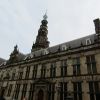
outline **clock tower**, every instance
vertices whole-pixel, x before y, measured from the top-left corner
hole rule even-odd
[[[42,19],[40,27],[38,31],[38,35],[37,35],[35,43],[34,42],[31,50],[31,52],[35,52],[34,51],[42,49],[47,48],[49,47],[49,43],[47,35],[48,33],[47,27],[48,29],[47,25],[48,23],[47,19],[47,15],[45,14],[43,17],[43,21]]]

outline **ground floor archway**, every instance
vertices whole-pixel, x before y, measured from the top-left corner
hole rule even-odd
[[[38,100],[44,100],[44,94],[43,90],[39,90],[38,95]]]

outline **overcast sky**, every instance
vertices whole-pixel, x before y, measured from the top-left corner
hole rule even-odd
[[[93,20],[100,17],[100,0],[0,0],[0,57],[8,60],[9,56],[13,50],[14,47],[17,43],[20,52],[22,52],[25,54],[29,53],[31,50],[33,43],[35,40],[38,33],[38,30],[40,26],[43,16],[47,8],[48,22],[48,38],[50,42],[50,46],[56,45],[61,43],[65,42],[78,38],[94,33],[94,25]]]

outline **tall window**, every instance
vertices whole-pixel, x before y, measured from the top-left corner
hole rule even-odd
[[[12,87],[14,85],[10,84],[8,90],[7,96],[10,96],[11,95]]]
[[[34,90],[34,84],[32,82],[30,85],[29,97],[28,100],[33,100]]]
[[[14,98],[17,99],[18,99],[19,94],[20,90],[20,84],[16,84],[15,90],[15,94]]]
[[[12,79],[13,81],[15,77],[15,73],[12,73]]]
[[[80,75],[80,58],[78,57],[76,58],[74,58],[73,61],[73,75]]]
[[[22,79],[23,73],[24,72],[19,72],[19,79]]]
[[[48,93],[48,100],[54,100],[55,92],[55,84],[53,83],[54,84],[49,84]]]
[[[1,74],[0,79],[1,81],[3,78],[3,74]]]
[[[27,84],[23,84],[22,94],[21,99],[22,100],[26,95],[27,88]]]
[[[100,100],[100,83],[96,81],[96,82],[91,81],[90,83],[89,81],[89,88],[90,100]]]
[[[30,66],[27,66],[26,71],[25,79],[28,79],[29,77],[30,70]]]
[[[50,77],[52,77],[52,78],[56,76],[56,63],[52,63],[51,65],[50,72]]]
[[[62,60],[61,63],[61,76],[66,76],[67,74],[67,60]]]
[[[60,91],[60,100],[66,100],[67,98],[67,82],[61,82],[60,85],[61,90]]]
[[[45,78],[46,71],[46,67],[43,63],[41,70],[41,78]]]
[[[75,82],[73,83],[74,93],[74,100],[82,100],[82,83],[80,82]]]
[[[93,74],[97,72],[96,65],[95,56],[93,55],[89,55],[91,56],[86,56],[86,61],[88,74]]]
[[[36,78],[37,73],[38,65],[34,65],[32,78]]]

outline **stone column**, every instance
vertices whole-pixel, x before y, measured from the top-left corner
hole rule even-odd
[[[96,63],[97,73],[100,73],[100,54],[96,54],[95,57]]]
[[[60,65],[60,61],[58,62],[56,62],[56,76],[60,76],[60,72],[61,66]]]
[[[29,96],[30,84],[31,83],[27,83],[27,85],[26,96],[25,96],[27,100],[28,100]]]
[[[87,68],[86,61],[86,57],[84,56],[80,58],[80,63],[81,65],[80,66],[81,74],[87,74]]]
[[[85,79],[82,84],[82,89],[83,93],[82,97],[83,95],[83,100],[90,100],[89,93],[88,94],[89,90],[89,86],[87,82],[86,81]]]
[[[73,84],[70,80],[67,84],[68,89],[67,87],[68,90],[66,91],[71,91],[72,93],[73,89]]]
[[[21,84],[18,97],[18,100],[21,100],[22,92],[23,84]]]
[[[14,80],[13,85],[11,95],[11,100],[14,96],[14,95],[15,91],[14,93],[16,82]]]
[[[60,100],[60,84],[57,82],[55,85],[55,95],[54,100]]]
[[[41,69],[42,65],[39,64],[37,70],[37,78],[40,78],[41,76]]]
[[[50,63],[46,64],[46,73],[45,77],[50,77]]]
[[[72,60],[70,59],[68,59],[68,61],[67,65],[68,63],[67,68],[67,73],[68,75],[72,75],[73,73]]]

